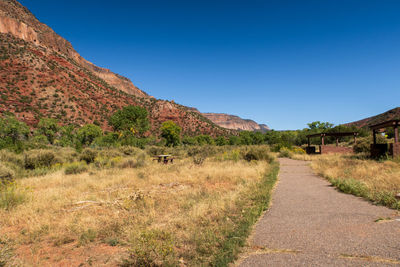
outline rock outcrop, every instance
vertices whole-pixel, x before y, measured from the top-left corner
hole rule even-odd
[[[258,131],[265,132],[269,130],[270,130],[268,126],[264,124],[259,124],[252,120],[247,119],[243,119],[237,116],[233,115],[226,114],[220,113],[202,113],[204,116],[216,124],[222,127],[229,129],[247,131]]]

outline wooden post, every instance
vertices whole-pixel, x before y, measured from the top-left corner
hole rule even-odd
[[[375,146],[376,144],[376,131],[374,128],[373,133],[373,142]]]
[[[394,134],[395,132],[394,142],[397,143],[399,142],[399,135],[398,131],[398,127],[397,123],[394,127]]]
[[[338,148],[339,142],[339,138],[337,136],[336,141],[336,145]]]
[[[354,144],[356,144],[357,138],[357,134],[354,134]]]
[[[324,135],[321,135],[321,143],[323,147],[324,144]]]

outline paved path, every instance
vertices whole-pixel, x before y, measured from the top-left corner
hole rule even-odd
[[[338,192],[325,180],[313,174],[310,168],[306,162],[287,159],[280,159],[281,168],[278,183],[273,196],[270,210],[263,217],[256,226],[251,239],[251,250],[239,260],[238,266],[400,266],[400,226],[400,213],[383,207],[375,206],[357,197]],[[378,218],[388,218],[392,219],[375,222]]]

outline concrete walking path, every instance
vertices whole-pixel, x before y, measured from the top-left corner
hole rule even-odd
[[[313,174],[307,162],[286,159],[279,159],[281,165],[278,184],[273,194],[270,210],[263,216],[254,229],[251,239],[251,250],[238,261],[238,266],[400,266],[400,214],[393,210],[372,204],[355,196],[341,193],[334,189],[326,180]],[[391,218],[377,222],[378,218]]]

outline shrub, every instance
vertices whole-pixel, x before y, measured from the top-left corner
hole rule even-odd
[[[270,153],[269,149],[268,149],[265,147],[252,147],[244,154],[243,158],[248,161],[257,160],[264,160],[270,163],[274,160],[274,158]]]
[[[202,165],[204,163],[205,159],[206,158],[200,155],[197,155],[193,157],[193,163],[197,165]]]
[[[104,157],[96,157],[94,161],[94,165],[98,168],[100,169],[107,168],[109,165],[110,167],[110,158]]]
[[[78,174],[84,172],[86,172],[88,168],[86,164],[83,162],[73,162],[73,163],[66,165],[65,170],[66,171],[64,171],[66,175],[74,174]]]
[[[75,149],[66,147],[64,148],[58,148],[57,155],[63,159],[63,162],[74,162],[78,160],[79,158],[79,154]]]
[[[1,164],[0,165],[0,183],[8,182],[9,181],[13,180],[15,175],[13,171],[7,167]]]
[[[165,154],[167,149],[166,147],[154,146],[150,146],[146,148],[146,152],[151,156],[159,155],[161,154]]]
[[[235,162],[239,161],[241,157],[240,152],[238,149],[234,149],[234,150],[227,152],[226,150],[222,155],[222,160],[231,160]]]
[[[142,152],[143,153],[141,153],[137,156],[136,163],[135,167],[142,167],[146,165],[146,154]]]
[[[358,138],[356,143],[353,148],[354,152],[357,153],[370,153],[370,146],[373,142],[373,140],[371,136],[367,136],[369,137]],[[383,144],[387,143],[387,139],[384,137],[380,135],[377,135],[377,143],[379,144]]]
[[[89,242],[93,242],[97,236],[97,232],[92,229],[87,229],[89,230],[85,231],[80,235],[79,240],[79,245],[83,245],[89,243]]]
[[[353,147],[353,149],[355,153],[369,153],[370,151],[370,146],[372,143],[372,141],[368,139],[371,139],[369,138],[359,138],[356,143]]]
[[[133,168],[135,167],[135,163],[134,159],[130,158],[129,159],[125,159],[120,163],[119,167],[122,168]]]
[[[131,146],[124,146],[120,148],[120,151],[125,155],[130,155],[128,156],[136,155],[140,150],[141,152],[141,150],[135,147]]]
[[[145,166],[147,162],[146,159],[147,158],[145,153],[143,152],[142,152],[134,159],[132,158],[124,159],[119,165],[120,168],[137,168]]]
[[[139,236],[133,238],[131,247],[130,252],[130,257],[123,262],[122,266],[174,266],[179,265],[175,261],[174,242],[171,234],[167,232],[154,229],[156,230],[147,230],[140,233]]]
[[[11,260],[14,255],[14,250],[12,246],[10,245],[10,241],[5,237],[0,237],[0,266],[9,266],[8,264]]]
[[[306,154],[306,151],[303,149],[299,147],[293,147],[291,151],[296,154]]]
[[[80,156],[80,160],[84,161],[88,164],[93,163],[98,154],[98,152],[92,149],[88,148],[87,148],[83,150]]]
[[[24,202],[26,199],[26,191],[18,187],[16,183],[11,181],[8,181],[0,183],[0,208],[7,210],[9,210]]]
[[[0,150],[0,161],[5,162],[9,162],[19,166],[22,167],[24,166],[24,159],[23,155],[14,153],[6,150]]]
[[[217,152],[216,147],[212,146],[197,146],[193,147],[190,147],[187,152],[189,156],[195,156],[199,155],[200,156],[207,157],[215,155]]]
[[[287,148],[281,148],[279,153],[279,157],[284,157],[289,158],[291,155],[292,154],[291,150],[290,150]]]
[[[109,158],[118,157],[122,157],[123,155],[124,154],[119,151],[121,150],[115,149],[107,148],[109,149],[105,149],[98,151],[98,155],[96,156],[100,157],[100,156]]]
[[[60,163],[61,161],[56,156],[54,152],[49,150],[32,150],[24,153],[24,167],[27,169],[34,169],[53,166],[53,164]]]

